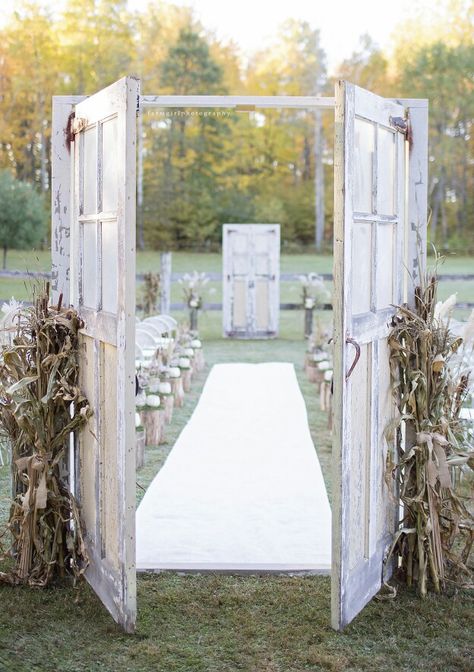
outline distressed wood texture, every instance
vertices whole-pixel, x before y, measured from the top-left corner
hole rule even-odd
[[[52,154],[51,201],[52,224],[51,253],[52,261],[51,280],[52,300],[56,303],[62,292],[65,306],[70,304],[70,230],[72,199],[72,164],[70,150],[67,139],[67,129],[69,117],[74,110],[74,105],[84,100],[85,96],[54,96],[52,102],[52,127],[51,150]]]
[[[407,285],[404,299],[413,307],[414,301],[414,288],[426,270],[428,207],[428,124],[429,104],[427,99],[402,99],[398,102],[407,108],[411,129],[411,145],[409,156],[407,194],[407,210],[408,232],[405,250],[405,265],[412,270],[412,279],[407,278]]]
[[[280,226],[276,224],[225,224],[223,228],[223,332],[225,337],[242,338],[270,338],[278,335],[279,313],[279,274],[280,252]]]
[[[410,266],[405,267],[408,230],[406,195],[407,191],[406,172],[408,145],[403,135],[391,126],[391,117],[404,117],[406,112],[404,105],[377,96],[345,82],[339,82],[336,87],[335,130],[334,335],[334,420],[333,445],[334,467],[332,609],[332,626],[339,630],[350,622],[379,589],[382,582],[383,560],[395,529],[396,511],[384,480],[385,461],[388,448],[384,432],[394,412],[390,386],[389,356],[387,342],[390,319],[394,312],[392,305],[402,301],[406,290],[405,273],[414,271],[413,258],[409,256]],[[358,349],[360,356],[351,376],[346,378]]]
[[[81,334],[82,350],[80,366],[83,386],[93,404],[94,415],[89,424],[78,436],[78,455],[75,487],[83,510],[90,565],[86,573],[86,578],[117,622],[128,632],[134,631],[136,616],[135,530],[135,475],[136,445],[134,403],[135,381],[135,244],[136,178],[136,112],[138,81],[133,78],[124,78],[75,106],[74,173],[74,208],[71,223],[71,295],[85,324]]]
[[[164,252],[160,254],[160,313],[163,315],[169,315],[171,307],[171,285],[172,263],[172,252]]]
[[[249,96],[219,95],[215,96],[211,95],[143,95],[140,100],[140,108],[155,107],[192,108],[209,108],[246,109],[250,110],[254,109],[334,109],[335,101],[334,97],[310,96]]]

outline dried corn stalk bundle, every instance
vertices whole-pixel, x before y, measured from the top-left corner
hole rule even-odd
[[[404,516],[394,540],[393,548],[400,558],[401,566],[408,585],[417,585],[420,596],[425,596],[429,587],[438,592],[452,582],[463,586],[472,585],[473,572],[468,563],[473,543],[474,525],[472,513],[472,497],[459,495],[454,488],[456,470],[474,468],[474,453],[459,419],[459,414],[468,389],[470,371],[461,371],[456,363],[463,338],[454,336],[450,328],[448,301],[441,312],[436,304],[437,280],[435,275],[415,292],[415,307],[412,311],[406,306],[399,307],[389,339],[393,390],[399,412],[398,425],[405,425],[405,445],[398,457],[398,463],[389,465],[388,472],[398,480]],[[393,426],[387,431],[393,435]]]
[[[78,387],[78,330],[82,324],[75,310],[49,305],[49,282],[38,292],[32,307],[20,309],[16,318],[17,328],[13,343],[2,350],[0,362],[0,431],[6,435],[12,447],[13,500],[7,529],[2,532],[2,555],[13,557],[13,562],[9,571],[0,573],[0,581],[16,584],[23,583],[31,585],[46,586],[55,578],[70,575],[77,579],[87,567],[87,557],[84,546],[77,503],[68,489],[65,456],[71,432],[80,428],[91,414],[88,402]]]

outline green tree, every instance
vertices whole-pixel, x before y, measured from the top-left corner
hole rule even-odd
[[[57,27],[58,34],[61,44],[61,73],[57,93],[91,94],[128,74],[134,54],[134,23],[128,10],[126,0],[68,0]]]
[[[8,249],[12,248],[19,249],[26,249],[34,246],[40,241],[44,233],[45,213],[44,200],[34,189],[31,184],[15,179],[9,170],[1,170],[0,175],[0,245],[3,250],[3,268],[6,269],[7,255]]]
[[[410,57],[403,62],[400,71],[401,91],[408,97],[429,98],[430,181],[431,237],[432,241],[444,247],[449,246],[449,239],[456,239],[458,247],[467,245],[474,250],[473,224],[474,220],[474,172],[472,168],[474,159],[472,131],[474,124],[474,44],[464,43],[452,47],[443,42],[434,42],[412,51]]]
[[[145,165],[145,231],[148,242],[157,247],[182,247],[207,244],[218,236],[219,161],[222,153],[222,138],[226,130],[226,122],[212,111],[180,110],[170,111],[151,123],[152,135]],[[186,94],[225,94],[222,69],[211,56],[209,47],[204,37],[189,27],[181,30],[175,44],[170,48],[166,58],[161,65],[161,91],[165,93]]]

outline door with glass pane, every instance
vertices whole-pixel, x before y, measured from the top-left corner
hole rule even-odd
[[[408,145],[404,134],[398,131],[407,114],[403,105],[382,98],[346,82],[339,82],[336,88],[334,280],[334,406],[333,451],[334,462],[332,624],[338,630],[349,623],[379,589],[382,583],[383,561],[392,539],[396,518],[395,500],[384,478],[388,445],[385,432],[395,411],[391,393],[388,336],[395,305],[402,302],[404,277],[407,271],[404,264],[406,164]]]
[[[71,219],[71,300],[85,323],[81,333],[80,372],[82,389],[90,401],[95,414],[77,437],[75,491],[80,503],[89,560],[86,578],[112,615],[128,631],[133,631],[136,617],[135,544],[135,439],[134,404],[135,380],[135,214],[136,116],[139,82],[128,76],[75,106],[73,155],[74,183],[73,215]]]

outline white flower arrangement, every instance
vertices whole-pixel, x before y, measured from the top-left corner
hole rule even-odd
[[[168,382],[160,382],[158,392],[163,395],[170,395],[172,391],[171,384]]]
[[[146,406],[147,406],[151,408],[159,408],[161,404],[161,400],[159,395],[153,394],[150,394],[146,395]]]
[[[179,367],[180,366],[170,366],[167,372],[170,379],[178,379],[181,375],[181,371]]]
[[[180,357],[179,360],[179,364],[178,364],[180,369],[189,369],[191,365],[190,360],[188,357]]]
[[[310,274],[297,276],[301,284],[301,294],[303,307],[306,309],[313,309],[328,300],[330,295],[322,277],[315,273],[308,273]]]
[[[204,291],[206,286],[210,282],[210,277],[204,272],[200,273],[195,271],[191,274],[185,273],[178,281],[183,287],[183,293],[187,304],[189,308],[198,309],[202,308]],[[215,290],[210,289],[209,294],[213,294]]]
[[[202,346],[202,344],[200,340],[198,339],[192,339],[190,343],[191,348],[196,349],[200,349]]]

